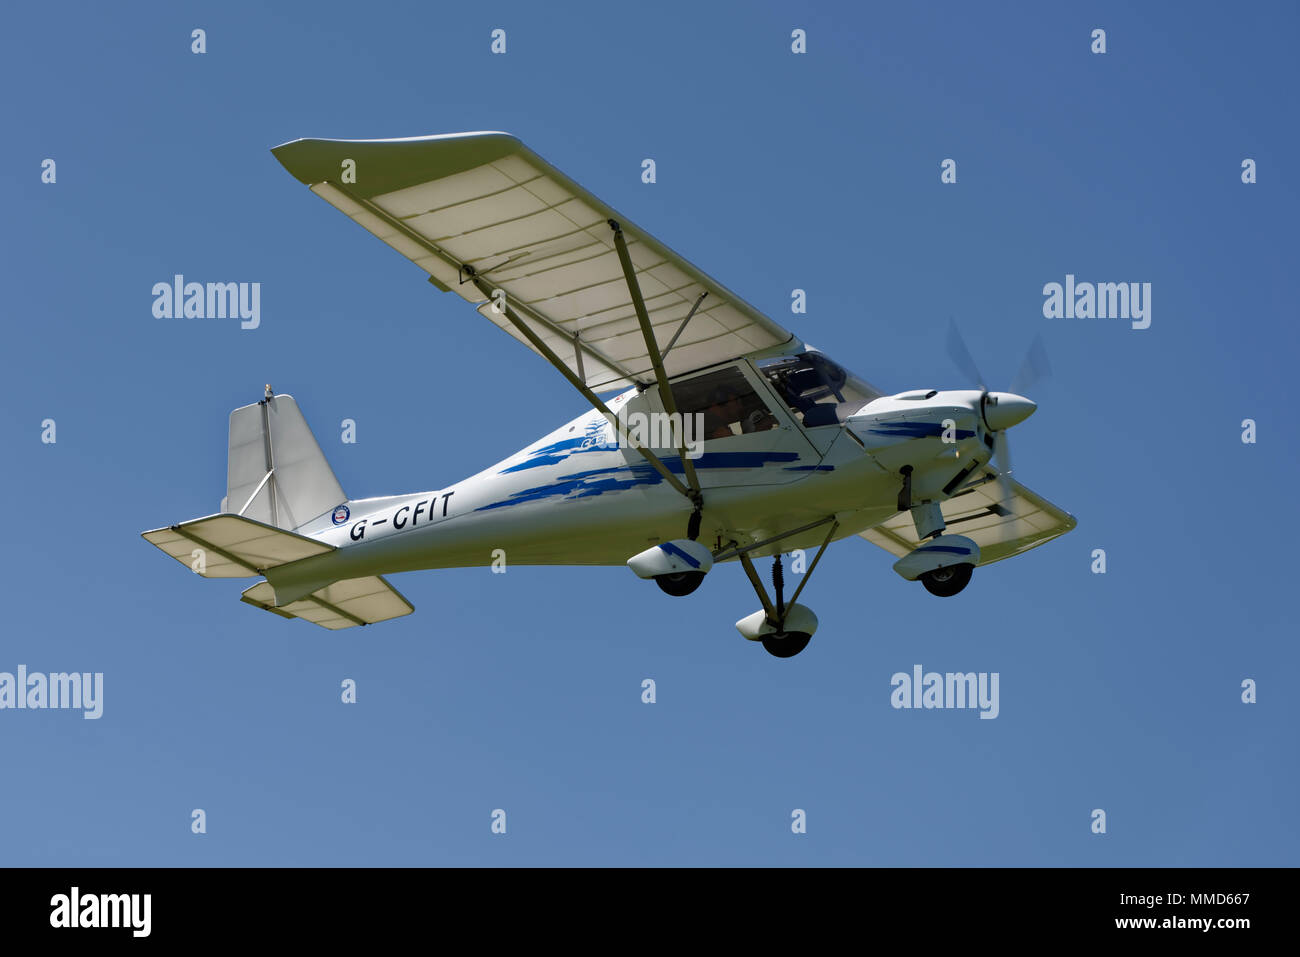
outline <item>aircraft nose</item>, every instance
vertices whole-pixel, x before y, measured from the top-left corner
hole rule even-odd
[[[994,431],[1002,431],[1024,421],[1036,410],[1037,406],[1032,400],[1015,394],[994,392],[988,394],[984,404],[983,414],[987,426]]]

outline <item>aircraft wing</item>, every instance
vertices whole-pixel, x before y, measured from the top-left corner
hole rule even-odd
[[[702,293],[708,292],[664,360],[667,375],[674,376],[794,340],[793,335],[616,212],[507,133],[481,132],[386,140],[297,139],[272,149],[274,155],[300,182],[426,271],[437,288],[455,292],[478,307],[480,313],[532,349],[531,345],[462,272],[467,263],[494,289],[503,290],[509,303],[541,338],[594,392],[606,391],[656,379],[616,252],[609,219],[620,222],[660,350],[664,350]],[[577,361],[575,335],[581,338],[583,360]]]
[[[993,472],[985,471],[982,482],[957,493],[941,505],[948,533],[962,535],[974,540],[980,548],[982,566],[1022,553],[1070,531],[1078,524],[1072,516],[1013,480],[1004,479],[1012,492],[1006,497]],[[910,513],[900,512],[882,524],[860,533],[861,537],[900,557],[920,545]]]

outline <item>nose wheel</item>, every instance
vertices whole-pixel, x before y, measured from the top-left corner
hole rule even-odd
[[[775,600],[770,599],[762,581],[756,571],[747,549],[735,552],[764,607],[736,623],[737,630],[748,640],[760,642],[768,653],[779,658],[795,657],[806,648],[817,628],[817,616],[808,608],[796,602],[838,528],[838,523],[830,519],[831,527],[825,539],[789,602],[785,602],[783,567],[780,553],[774,555],[772,577]],[[768,540],[750,548],[755,548],[772,542]]]
[[[762,645],[769,654],[779,658],[788,658],[799,654],[810,642],[812,635],[806,632],[792,632],[774,634],[762,639]]]
[[[974,565],[963,563],[932,570],[919,576],[922,583],[928,592],[939,597],[949,597],[954,596],[963,590],[970,581],[973,573]]]

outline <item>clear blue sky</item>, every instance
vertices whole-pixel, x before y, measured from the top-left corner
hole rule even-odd
[[[6,600],[0,670],[104,672],[104,715],[0,710],[0,860],[15,865],[1291,865],[1298,864],[1295,574],[1290,497],[1297,479],[1296,360],[1296,6],[1221,4],[712,4],[274,5],[20,4],[0,37],[6,137],[0,156],[6,301],[3,400]],[[1078,530],[1030,554],[980,570],[961,597],[939,600],[894,575],[888,554],[856,538],[832,547],[805,594],[822,627],[800,658],[778,661],[739,637],[732,624],[758,605],[738,566],[724,565],[689,599],[670,599],[623,568],[464,569],[393,576],[417,613],[376,627],[331,633],[240,604],[241,582],[201,581],[140,539],[139,531],[215,511],[225,490],[226,416],[271,384],[296,396],[350,496],[440,488],[521,448],[586,407],[555,372],[288,176],[268,149],[297,136],[357,138],[506,130],[771,316],[883,389],[967,387],[943,350],[947,317],[957,317],[988,380],[1006,387],[1033,335],[1043,334],[1056,375],[1033,392],[1041,409],[1012,435],[1018,479],[1078,516]],[[177,272],[199,281],[261,281],[262,325],[154,319],[150,287]],[[890,708],[890,675],[919,663],[929,670],[999,672],[1001,716]],[[1041,287],[1065,278],[1152,283],[1153,325],[1043,318]],[[809,314],[789,315],[794,287],[808,290]],[[507,55],[488,53],[494,27],[507,29]],[[340,704],[340,681],[358,681],[358,704]],[[357,445],[338,442],[343,418],[358,422]],[[958,161],[958,184],[940,184],[942,159]],[[492,809],[507,810],[508,834],[489,833]],[[208,834],[190,834],[191,809],[207,811]],[[1091,809],[1107,811],[1108,834],[1090,834]],[[795,27],[808,30],[808,54],[789,53]],[[1244,157],[1258,161],[1258,184],[1240,183]],[[1107,54],[1088,51],[1095,26],[1107,30]],[[643,158],[657,160],[658,183],[639,182]],[[207,30],[207,54],[189,52],[193,28]],[[1108,573],[1090,573],[1092,549],[1106,549]],[[808,834],[791,834],[792,809],[807,811]],[[1240,702],[1244,678],[1258,681],[1258,704]],[[640,702],[642,678],[657,681],[658,703]],[[1241,443],[1242,419],[1258,421],[1258,443]],[[57,183],[39,182],[44,158],[57,160]],[[57,444],[40,443],[45,418],[57,421]]]

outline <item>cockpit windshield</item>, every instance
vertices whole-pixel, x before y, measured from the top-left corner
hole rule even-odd
[[[856,377],[821,353],[809,351],[798,355],[758,360],[757,365],[776,392],[805,427],[838,424],[883,393]]]

